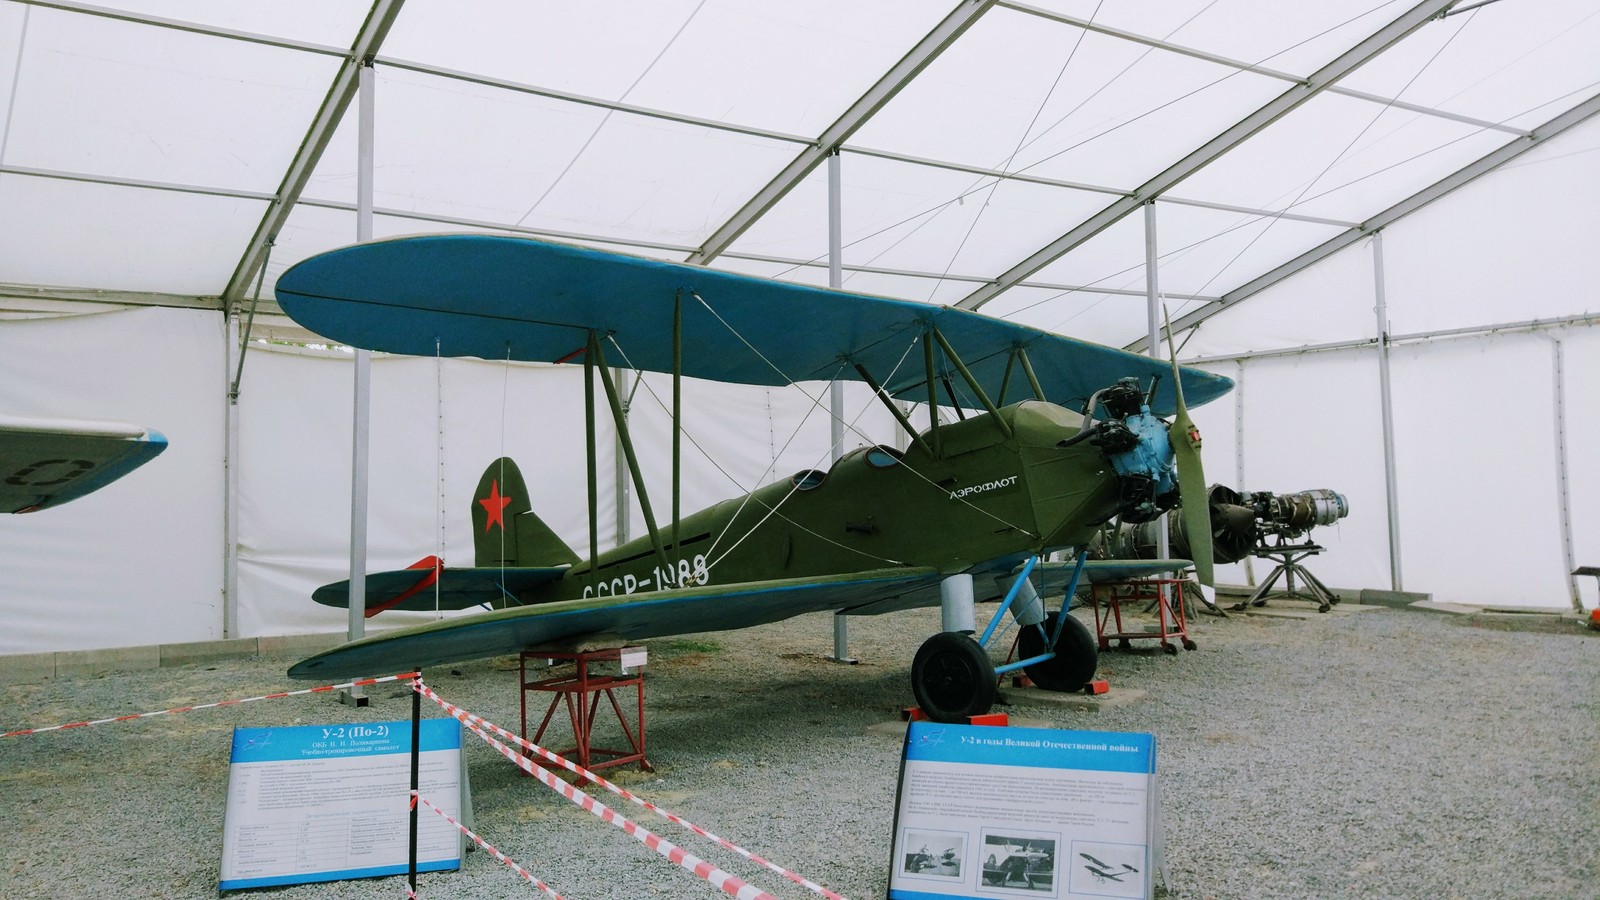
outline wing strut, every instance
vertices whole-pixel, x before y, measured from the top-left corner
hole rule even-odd
[[[1047,401],[1045,393],[1033,368],[1025,347],[1018,346],[1016,351],[1036,398],[1041,401]]]
[[[946,355],[991,416],[1006,438],[1012,437],[1012,427],[998,414],[998,410],[981,385],[962,361],[949,342],[938,328],[934,327],[931,332]]]
[[[997,404],[1003,406],[1015,365],[1020,348],[1015,348],[1008,354],[1006,367],[1004,371],[998,396],[996,400]]]
[[[933,452],[910,421],[891,396],[861,363],[855,362],[854,367],[863,380],[894,417],[907,434],[912,442],[920,446],[932,456]]]
[[[643,517],[651,539],[652,545],[664,571],[677,571],[669,562],[638,463],[626,418],[622,410],[615,384],[607,367],[603,350],[597,332],[590,331],[588,356],[592,357],[612,412],[614,422],[635,488]]]

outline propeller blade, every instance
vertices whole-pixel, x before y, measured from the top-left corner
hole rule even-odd
[[[1177,465],[1183,527],[1189,546],[1190,558],[1194,561],[1198,581],[1204,586],[1214,586],[1214,560],[1208,489],[1203,470],[1200,433],[1188,414],[1183,394],[1182,384],[1170,327],[1168,320],[1166,332],[1176,396],[1176,411],[1169,429],[1169,440],[1174,450]]]

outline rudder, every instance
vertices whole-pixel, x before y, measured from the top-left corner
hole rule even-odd
[[[489,465],[482,476],[475,492],[471,511],[474,531],[475,567],[557,566],[577,564],[579,557],[532,510],[525,482],[515,462],[508,457],[502,457]]]

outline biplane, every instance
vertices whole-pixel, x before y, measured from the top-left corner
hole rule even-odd
[[[1079,853],[1079,856],[1088,861],[1083,867],[1099,882],[1104,883],[1108,881],[1120,883],[1123,878],[1131,874],[1138,874],[1139,869],[1126,863],[1120,864],[1120,868],[1105,862],[1087,853]]]
[[[918,649],[912,665],[913,693],[930,718],[955,722],[990,708],[999,671],[984,646],[1008,609],[1020,625],[1021,667],[1039,686],[1073,691],[1094,675],[1094,639],[1076,618],[1044,611],[1032,574],[1047,593],[1082,575],[1084,548],[1097,526],[1117,516],[1133,521],[1155,517],[1198,488],[1201,500],[1183,507],[1208,535],[1197,436],[1184,405],[1212,400],[1232,387],[1227,378],[956,309],[839,291],[522,237],[442,235],[391,239],[332,250],[294,265],[275,284],[279,306],[307,329],[335,341],[389,353],[581,364],[586,372],[589,533],[587,557],[570,547],[532,510],[522,473],[509,458],[489,463],[474,497],[475,566],[452,568],[430,558],[410,569],[367,576],[367,610],[488,607],[485,611],[375,635],[310,657],[288,670],[296,678],[354,675],[542,649],[606,646],[666,635],[743,628],[822,610],[863,616],[922,606],[942,606],[944,626]],[[870,440],[823,469],[807,470],[696,512],[680,512],[681,390],[687,377],[767,387],[846,379],[865,383],[906,433],[905,450]],[[643,479],[611,366],[671,376],[673,402],[671,516],[658,521],[654,496]],[[596,410],[608,406],[648,534],[604,552],[598,551]],[[910,400],[947,413],[917,429],[895,400]],[[1005,599],[982,636],[975,637],[974,603]],[[319,588],[319,602],[348,605],[349,583]],[[1077,554],[1070,564],[1040,562],[1062,549]]]
[[[64,504],[112,483],[165,451],[168,441],[160,432],[134,425],[106,422],[0,416],[0,513],[29,513]]]

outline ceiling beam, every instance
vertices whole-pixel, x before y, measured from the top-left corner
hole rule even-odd
[[[1196,326],[1219,313],[1374,233],[1523,154],[1567,130],[1600,113],[1600,93],[1583,102],[1534,129],[1529,137],[1516,139],[1397,203],[1360,224],[1303,253],[1299,256],[1224,294],[1220,300],[1179,318],[1171,324],[1174,331]],[[1145,338],[1126,347],[1137,352],[1143,348]]]
[[[1308,80],[1300,76],[1115,28],[1025,4],[1000,0],[1001,7],[1090,31],[1216,64],[1292,83],[1303,83]],[[1497,130],[1525,137],[1529,132],[1501,123],[1488,121],[1379,95],[1334,85],[1327,88],[1328,93],[1342,95],[1420,114],[1454,121],[1484,129]]]
[[[722,253],[762,215],[775,205],[917,75],[995,4],[995,0],[963,0],[954,9],[819,136],[740,209],[717,229],[686,261],[705,265]]]
[[[1001,292],[1032,275],[1160,195],[1288,113],[1295,110],[1450,7],[1456,0],[1424,0],[1308,77],[1149,180],[1128,197],[1121,198],[957,303],[964,309],[978,309]]]
[[[341,56],[346,52],[337,47],[192,22],[65,0],[17,0],[27,5],[119,21],[165,28],[172,30],[324,55]]]
[[[243,295],[312,174],[357,88],[359,69],[376,55],[400,10],[404,0],[375,0],[349,51],[345,56],[325,98],[287,170],[280,185],[221,296],[224,311],[230,311]]]
[[[1134,193],[1133,189],[1120,188],[1067,181],[1029,174],[1021,170],[1012,172],[894,152],[848,145],[841,146],[841,152],[898,162],[977,175],[987,178],[1126,197]],[[1180,198],[1165,194],[1161,201],[1187,206],[1341,227],[1349,227],[1357,223],[1278,210],[1261,209],[1201,200]]]
[[[216,310],[220,305],[219,298],[168,293],[0,283],[0,300],[55,301],[77,304],[99,304],[123,306],[148,306]]]

